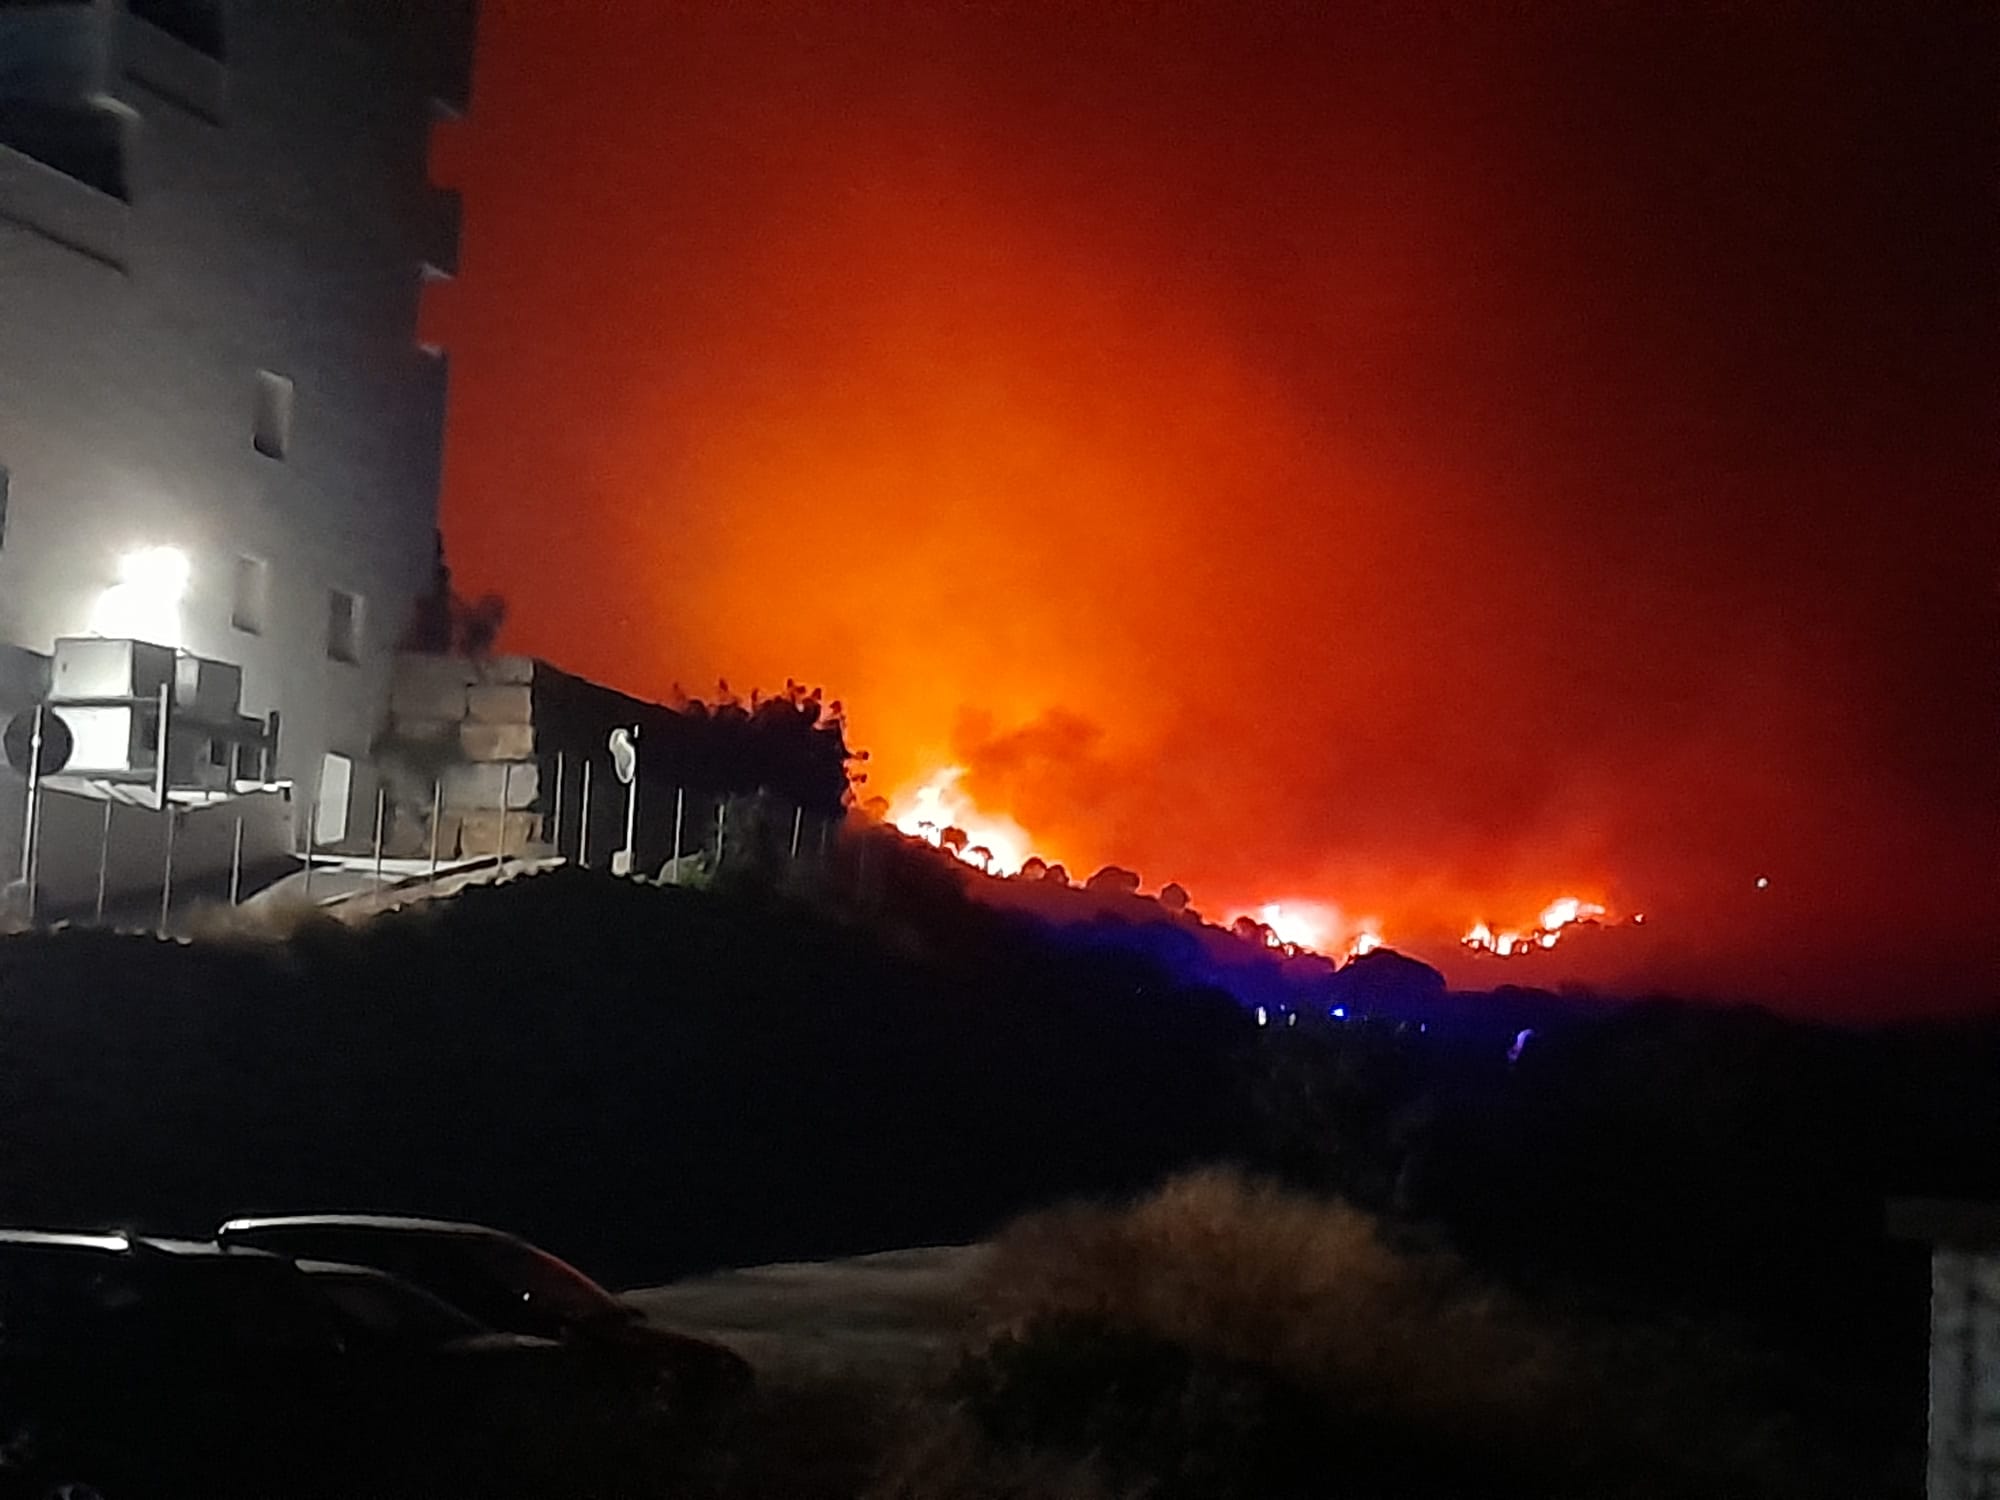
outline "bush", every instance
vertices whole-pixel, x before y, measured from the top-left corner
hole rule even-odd
[[[1740,1410],[1747,1405],[1727,1352],[1647,1327],[1597,1327],[1540,1312],[1486,1287],[1451,1257],[1394,1242],[1371,1215],[1216,1169],[1184,1176],[1128,1207],[1081,1206],[1029,1216],[1000,1235],[977,1292],[984,1332],[928,1415],[892,1453],[874,1495],[893,1500],[949,1495],[1143,1495],[1152,1500],[1277,1500],[1334,1495],[1347,1500],[1654,1500],[1840,1493],[1838,1478],[1815,1487],[1792,1452]],[[1009,1488],[1024,1475],[1096,1488]]]

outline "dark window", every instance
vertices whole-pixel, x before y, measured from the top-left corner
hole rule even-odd
[[[329,591],[327,654],[333,660],[348,663],[358,663],[361,657],[363,603],[360,596],[334,588]]]
[[[116,110],[86,101],[69,102],[0,97],[0,143],[100,192],[122,201],[129,201],[125,148],[126,122]]]
[[[221,0],[129,0],[130,12],[199,52],[218,61],[226,59],[223,7]]]
[[[269,596],[269,563],[262,559],[243,556],[237,559],[234,572],[231,623],[235,629],[251,635],[261,635],[265,631]]]
[[[291,378],[261,369],[257,374],[253,445],[257,452],[273,459],[285,460],[291,443],[295,400],[295,385]]]

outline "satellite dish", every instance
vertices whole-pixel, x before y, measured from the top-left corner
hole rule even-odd
[[[41,735],[39,774],[45,776],[58,774],[65,768],[74,752],[74,737],[68,725],[59,715],[45,708],[40,711]],[[4,732],[4,751],[8,763],[25,774],[33,774],[35,770],[34,740],[38,711],[33,707],[19,711],[8,723]]]
[[[628,728],[620,725],[609,733],[609,746],[617,778],[622,784],[629,785],[634,781],[637,768],[637,756],[636,745],[637,727]]]

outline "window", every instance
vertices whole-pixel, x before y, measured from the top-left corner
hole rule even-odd
[[[236,560],[233,583],[231,623],[234,628],[247,634],[260,635],[265,632],[269,595],[269,563],[262,559],[244,556]]]
[[[129,8],[132,14],[146,21],[197,51],[217,61],[226,61],[223,17],[221,0],[129,0]]]
[[[86,98],[78,99],[10,96],[0,86],[0,143],[36,160],[86,186],[122,202],[130,202],[126,152],[127,121],[113,106]],[[0,53],[0,61],[13,62],[12,58]]]
[[[339,589],[331,589],[329,593],[327,628],[327,656],[333,660],[348,663],[358,663],[361,657],[363,602],[359,596]]]
[[[256,402],[253,445],[257,452],[267,457],[284,460],[291,444],[295,398],[295,383],[288,377],[261,369],[257,376]]]

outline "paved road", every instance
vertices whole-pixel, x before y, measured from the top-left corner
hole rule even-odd
[[[901,1250],[836,1261],[778,1264],[732,1271],[625,1294],[654,1322],[731,1346],[753,1363],[762,1379],[787,1381],[838,1376],[889,1385],[924,1376],[951,1358],[968,1315],[968,1286],[985,1262],[989,1247],[976,1245]]]

